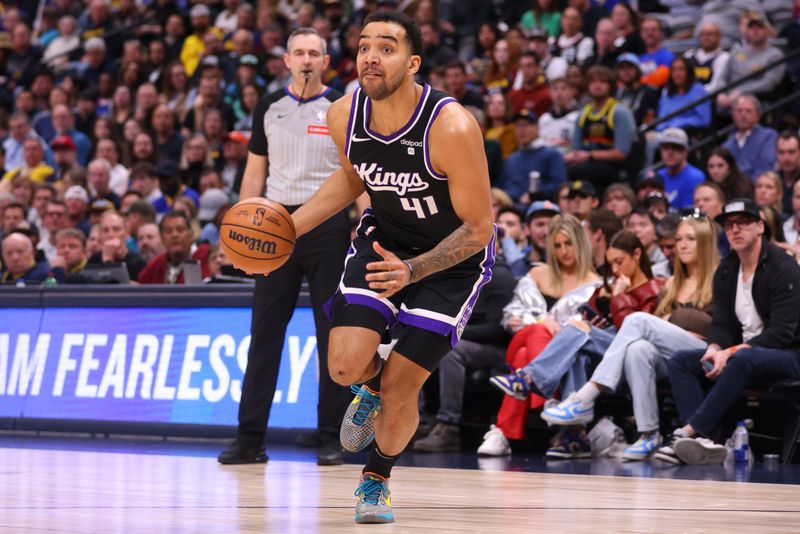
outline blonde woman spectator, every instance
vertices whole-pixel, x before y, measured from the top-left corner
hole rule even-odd
[[[767,171],[758,176],[755,182],[755,201],[760,206],[771,206],[781,213],[783,200],[783,186],[780,178],[775,172]]]

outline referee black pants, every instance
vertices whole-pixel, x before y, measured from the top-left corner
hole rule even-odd
[[[239,422],[238,435],[244,442],[263,442],[275,391],[287,326],[296,306],[303,277],[307,276],[315,321],[319,364],[318,430],[330,437],[337,435],[342,418],[350,399],[349,389],[336,384],[329,376],[327,354],[330,323],[322,307],[333,296],[339,282],[350,238],[348,215],[343,211],[298,239],[293,253],[288,262],[268,276],[257,276],[254,296],[251,329],[251,341],[243,383],[238,418]]]

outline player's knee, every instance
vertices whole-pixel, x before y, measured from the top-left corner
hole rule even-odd
[[[363,377],[372,361],[372,357],[360,357],[351,350],[347,351],[341,350],[342,351],[329,349],[328,360],[329,373],[333,381],[340,385],[347,386],[357,383],[363,379]]]

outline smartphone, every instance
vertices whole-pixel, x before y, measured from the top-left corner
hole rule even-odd
[[[707,372],[708,372],[712,371],[714,367],[714,363],[710,360],[701,360],[701,362],[703,369]]]
[[[584,303],[578,307],[578,311],[583,314],[587,321],[591,321],[598,316],[598,312],[590,305],[588,303]]]

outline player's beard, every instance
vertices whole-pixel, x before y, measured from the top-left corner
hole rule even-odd
[[[388,80],[385,75],[380,78],[380,83],[375,86],[369,87],[365,86],[362,80],[363,76],[359,74],[359,84],[362,90],[371,100],[382,100],[387,98],[393,94],[402,84],[405,77],[403,73],[399,73],[395,79]]]

